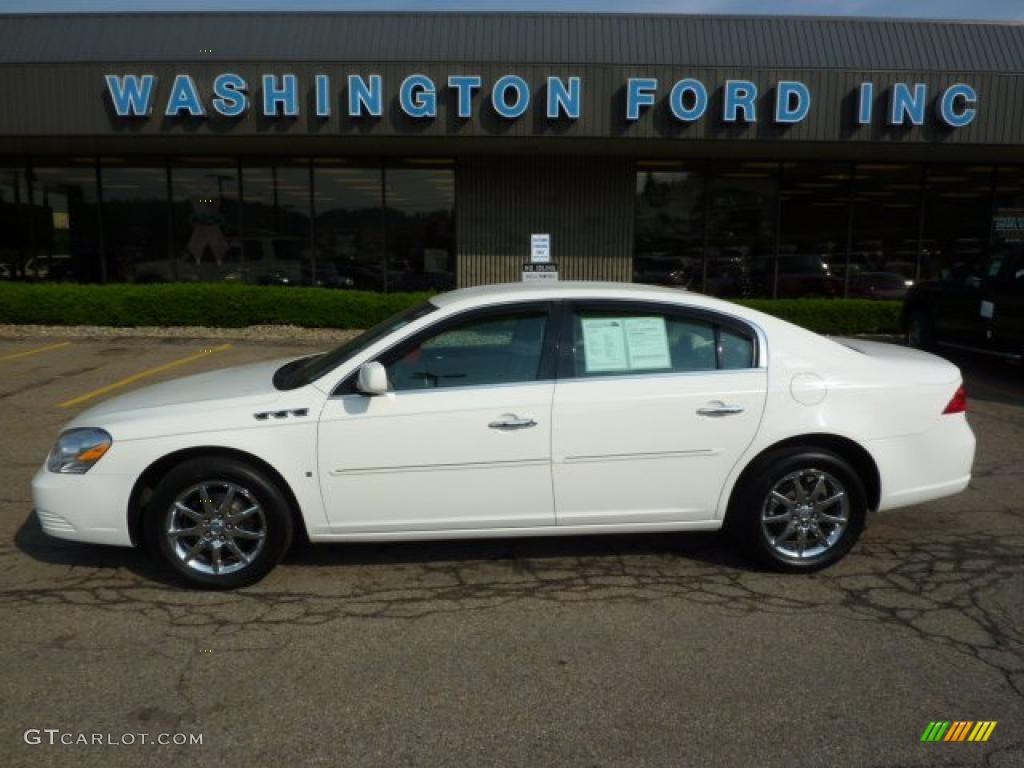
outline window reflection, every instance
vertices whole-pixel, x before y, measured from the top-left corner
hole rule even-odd
[[[264,165],[246,164],[242,170],[244,235],[232,241],[232,248],[241,250],[238,281],[269,285],[292,285],[313,282],[310,236],[310,209],[309,166],[304,160],[292,164],[280,162]]]
[[[709,294],[728,297],[761,296],[771,295],[774,269],[776,205],[778,193],[778,164],[770,161],[714,165],[710,188],[710,217],[708,223],[707,282],[706,290]]]
[[[314,193],[316,245],[315,250],[316,261],[314,282],[322,286],[340,288],[350,287],[367,290],[383,290],[384,235],[381,211],[383,189],[381,168],[377,167],[368,168],[346,167],[342,161],[318,160],[314,162]]]
[[[862,164],[855,167],[853,189],[853,243],[849,261],[864,270],[899,274],[907,281],[917,280],[918,236],[922,173],[923,169],[920,165],[880,164]],[[920,244],[924,255],[935,245],[925,241]]]
[[[60,281],[66,280],[97,281],[103,278],[100,259],[96,189],[96,173],[95,160],[91,158],[70,158],[50,165],[44,162],[34,163],[30,177],[32,184],[32,205],[22,222],[33,229],[27,239],[23,230],[19,240],[28,242],[27,258],[14,271],[15,276],[33,279]]]
[[[700,291],[703,285],[704,196],[705,178],[701,168],[692,164],[677,163],[672,165],[640,164],[636,179],[635,212],[635,245],[633,278],[635,282],[675,286]]]
[[[162,160],[103,158],[101,164],[103,227],[104,248],[106,255],[108,278],[112,281],[137,281],[142,282],[165,281],[171,278],[169,271],[167,185],[166,167]]]
[[[237,240],[239,228],[238,168],[231,159],[199,159],[182,158],[172,161],[171,174],[172,190],[173,256],[168,278],[184,281],[242,281],[244,272],[242,247]]]
[[[0,280],[18,279],[24,276],[29,250],[29,208],[27,188],[24,176],[24,164],[0,165]]]
[[[809,296],[834,296],[843,294],[843,277],[846,265],[846,243],[849,224],[849,194],[851,171],[850,166],[813,163],[784,163],[782,171],[780,202],[780,234],[775,296],[782,298]],[[860,269],[854,266],[850,272],[860,274]]]
[[[385,222],[387,229],[386,290],[406,291],[447,290],[455,286],[454,168],[434,166],[449,165],[448,161],[424,162],[424,168],[387,168],[385,174]]]
[[[922,254],[921,279],[949,277],[955,274],[972,274],[981,268],[987,256],[992,217],[992,195],[993,167],[984,165],[967,166],[929,166],[926,175],[924,211],[924,249]]]

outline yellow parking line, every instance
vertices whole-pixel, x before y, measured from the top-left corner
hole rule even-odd
[[[230,348],[232,344],[223,344],[211,349],[203,350],[195,354],[144,370],[69,400],[59,403],[57,407],[66,408],[71,407],[153,375],[169,370]]]
[[[28,356],[68,346],[73,343],[69,341],[65,341],[36,348],[21,352],[15,353],[0,357],[0,361],[6,361]]]

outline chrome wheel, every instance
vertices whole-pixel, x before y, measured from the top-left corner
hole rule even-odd
[[[167,513],[164,532],[171,550],[187,568],[205,574],[218,576],[237,572],[247,567],[262,551],[267,535],[267,523],[263,508],[248,489],[229,481],[210,481],[191,486],[176,496]]]
[[[778,555],[790,559],[811,559],[821,555],[833,547],[840,539],[850,520],[850,503],[846,490],[836,477],[821,470],[808,468],[787,474],[772,487],[764,501],[761,513],[761,527],[768,544]]]

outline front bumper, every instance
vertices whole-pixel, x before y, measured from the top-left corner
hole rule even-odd
[[[44,465],[36,473],[32,482],[32,492],[35,511],[44,532],[58,538],[84,542],[122,546],[131,546],[127,523],[128,502],[133,480],[125,475],[106,475],[89,472],[83,475],[68,475],[49,472]]]

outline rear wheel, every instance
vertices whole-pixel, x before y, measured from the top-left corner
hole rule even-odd
[[[729,512],[731,529],[744,549],[760,564],[775,570],[798,572],[815,571],[835,563],[851,550],[864,528],[867,508],[863,485],[851,466],[840,457],[830,452],[812,448],[794,448],[766,456],[738,487]]]
[[[171,470],[157,486],[147,507],[145,527],[149,546],[171,570],[193,586],[215,589],[235,588],[254,583],[267,574],[280,560],[292,540],[292,524],[288,504],[278,488],[263,473],[240,461],[224,458],[191,459]]]

